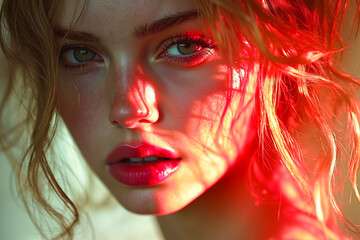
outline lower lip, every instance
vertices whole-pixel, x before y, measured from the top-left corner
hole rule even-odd
[[[149,186],[156,185],[164,181],[174,173],[178,169],[180,161],[178,160],[167,160],[157,162],[140,164],[122,163],[117,163],[109,166],[108,170],[111,176],[116,180],[124,184],[134,186]]]

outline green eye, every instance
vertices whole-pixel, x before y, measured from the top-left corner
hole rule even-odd
[[[102,57],[96,51],[89,47],[85,45],[65,45],[61,50],[59,58],[60,62],[65,68],[70,70],[74,72],[85,72],[90,70],[91,69],[104,61]]]
[[[84,49],[78,48],[77,49],[73,49],[72,53],[73,57],[76,61],[82,63],[80,62],[85,62],[93,60],[95,58],[96,54],[95,52],[88,49]]]
[[[184,42],[175,44],[168,49],[167,53],[171,55],[178,56],[184,55],[184,56],[193,54],[198,52],[201,50],[201,46],[198,44],[188,41],[189,42]]]
[[[187,55],[192,54],[200,50],[200,48],[197,44],[189,42],[185,43],[181,43],[176,45],[177,49],[178,52],[183,55]]]
[[[201,34],[197,34],[188,34],[172,37],[163,41],[159,48],[160,49],[159,53],[156,57],[156,61],[167,63],[171,63],[184,66],[195,66],[202,63],[210,57],[215,52],[216,44],[210,39]]]

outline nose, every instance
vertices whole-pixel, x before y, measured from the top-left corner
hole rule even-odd
[[[147,124],[151,124],[157,122],[159,118],[159,111],[157,105],[154,88],[152,85],[139,81],[138,81],[133,88],[131,88],[125,93],[121,93],[117,94],[114,100],[109,116],[109,120],[113,125],[121,127],[130,128],[136,128],[142,125]]]

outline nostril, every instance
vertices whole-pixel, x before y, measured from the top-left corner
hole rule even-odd
[[[141,124],[149,124],[154,123],[158,120],[159,116],[159,111],[157,107],[157,103],[153,96],[145,93],[139,89],[134,89],[134,92],[131,91],[125,95],[121,94],[116,95],[116,98],[115,98],[109,114],[109,122],[113,125],[121,127],[132,128],[137,127]]]
[[[140,123],[150,123],[152,122],[146,119],[141,119],[137,121]]]

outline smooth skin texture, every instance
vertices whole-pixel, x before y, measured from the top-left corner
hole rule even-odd
[[[258,239],[268,236],[270,231],[276,231],[272,224],[277,217],[278,206],[272,207],[256,206],[246,187],[245,180],[247,165],[255,150],[255,130],[253,126],[254,95],[255,81],[250,79],[246,92],[237,91],[231,100],[231,104],[226,107],[226,94],[229,89],[229,74],[234,72],[227,65],[227,61],[219,52],[208,31],[202,29],[201,21],[195,17],[152,33],[139,36],[139,30],[169,16],[180,15],[195,11],[193,1],[163,0],[89,0],[79,20],[70,28],[73,32],[61,45],[59,81],[60,100],[59,111],[89,165],[123,206],[132,212],[167,216],[157,217],[166,238],[173,239],[239,239],[243,237]],[[106,168],[105,158],[118,144],[136,144],[144,141],[174,151],[182,158],[179,168],[170,178],[155,186],[129,186],[121,184],[112,178]],[[58,24],[60,40],[62,30],[69,28],[76,12],[74,1],[67,0],[62,17]],[[240,116],[232,129],[230,125],[236,113]],[[261,232],[253,228],[254,224],[263,226]],[[237,132],[236,136],[230,136],[229,131]],[[241,79],[241,73],[233,77]],[[225,116],[220,117],[225,108]],[[236,90],[236,84],[230,84]],[[240,101],[240,95],[245,99]]]

